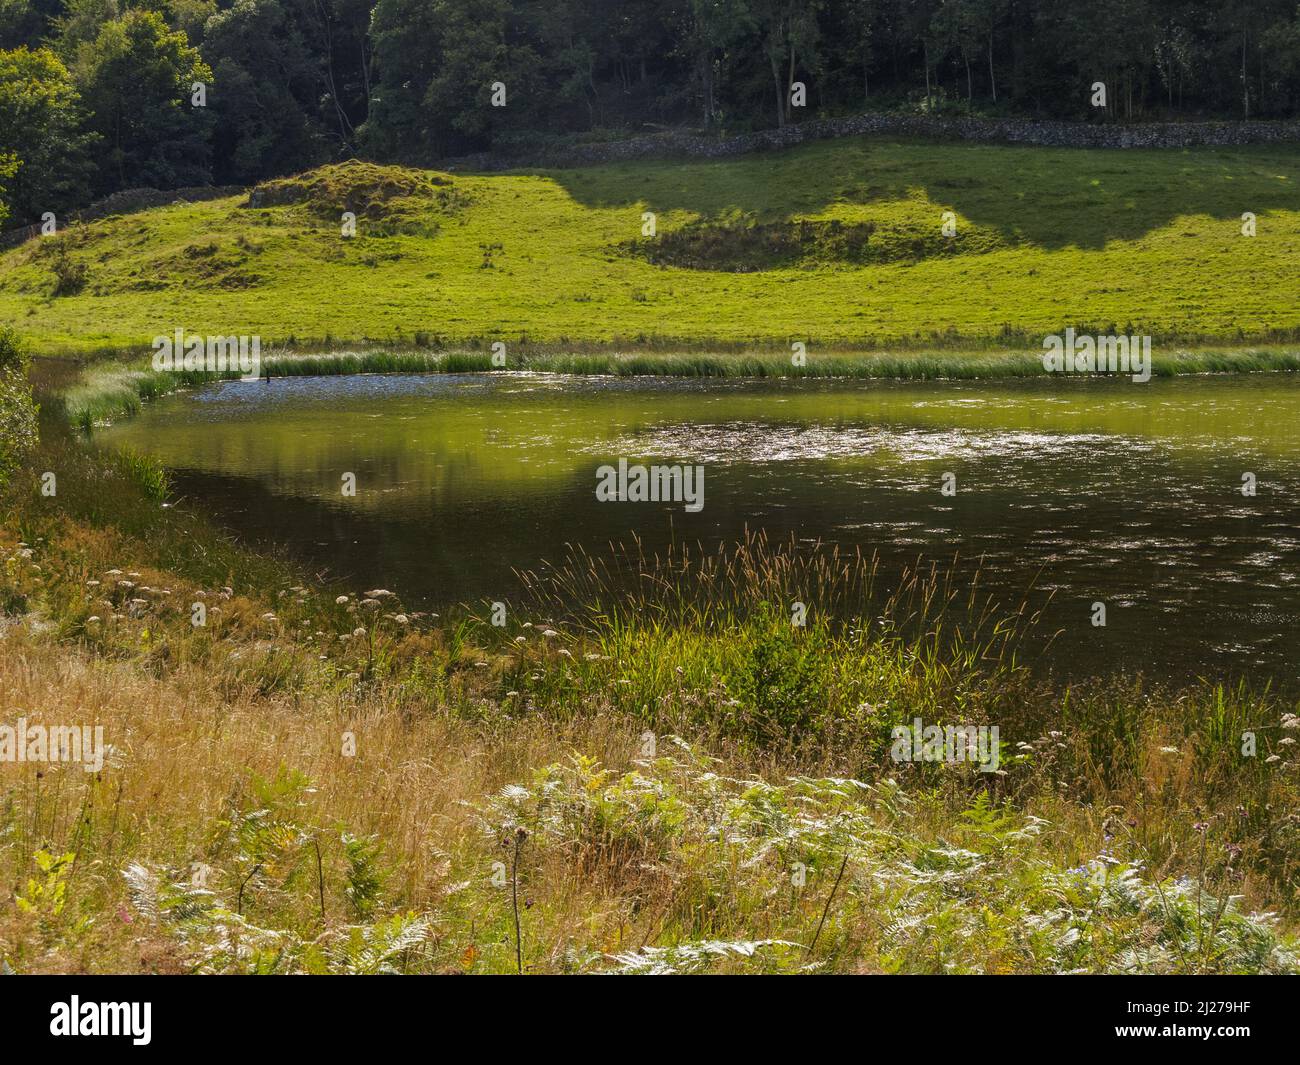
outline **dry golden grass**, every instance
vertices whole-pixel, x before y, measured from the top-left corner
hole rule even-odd
[[[25,972],[188,972],[202,967],[191,947],[135,909],[123,870],[134,864],[179,874],[212,856],[214,841],[236,807],[246,807],[254,778],[272,779],[286,766],[310,779],[295,820],[302,826],[338,826],[382,840],[386,908],[435,915],[422,968],[438,971],[513,971],[509,891],[486,888],[496,860],[510,866],[510,848],[485,834],[483,813],[505,786],[531,782],[539,767],[569,763],[575,751],[613,771],[587,777],[578,792],[605,793],[638,766],[639,724],[613,714],[468,720],[425,706],[418,713],[401,691],[384,685],[367,695],[302,698],[301,693],[230,693],[207,666],[183,666],[160,678],[131,660],[117,661],[60,645],[38,625],[8,623],[0,637],[0,707],[38,722],[99,722],[115,751],[100,776],[74,766],[0,763],[0,790],[9,824],[0,847],[0,868],[10,890],[0,922],[0,953]],[[836,854],[810,851],[812,889],[795,896],[784,879],[786,863],[755,872],[744,851],[706,861],[679,842],[665,850],[653,831],[629,836],[615,829],[548,839],[533,827],[524,848],[520,890],[526,970],[567,972],[584,964],[697,941],[811,940],[834,876]],[[935,912],[919,943],[909,943],[893,927],[920,888],[888,889],[868,847],[830,913],[821,962],[841,971],[1040,971],[1006,930],[972,932],[977,969],[938,939],[953,917]],[[295,924],[305,939],[326,942],[354,928],[337,848],[325,851],[323,921],[314,874],[283,890],[266,880],[241,908]],[[1032,846],[1031,865],[1012,874],[1019,892],[1041,861],[1086,864],[1115,812],[1040,791],[1026,797],[1025,810],[1058,819]],[[943,800],[911,804],[897,826],[923,854],[943,853],[948,843],[984,849],[1011,869],[1023,859],[1001,835],[968,834],[955,788]],[[67,881],[68,909],[52,925],[13,907],[41,849],[77,854]],[[783,773],[735,754],[711,772],[783,784]],[[998,910],[997,888],[979,885],[958,906]],[[1192,779],[1184,758],[1166,762],[1154,787]],[[1159,928],[1106,928],[1114,938],[1155,942]],[[1026,899],[997,916],[1018,927]],[[240,876],[210,885],[230,901]],[[340,754],[345,731],[356,735],[355,757]],[[1244,886],[1254,902],[1267,900],[1263,882]],[[745,958],[723,958],[721,967],[743,969]],[[274,901],[280,893],[294,896],[287,911]]]
[[[473,808],[508,783],[527,778],[534,767],[565,759],[576,746],[614,766],[626,766],[636,750],[637,731],[613,718],[581,718],[564,726],[528,719],[491,730],[436,714],[413,715],[383,694],[364,700],[303,700],[293,695],[222,697],[199,670],[184,670],[163,680],[140,672],[135,664],[84,656],[31,637],[11,624],[0,638],[0,702],[9,718],[25,712],[29,723],[102,723],[106,742],[114,747],[111,789],[87,801],[92,780],[80,765],[0,763],[0,784],[7,803],[25,815],[0,850],[5,884],[16,885],[26,876],[29,852],[49,843],[62,847],[79,838],[78,818],[93,817],[95,838],[75,864],[68,891],[73,899],[92,899],[99,914],[118,914],[129,907],[121,869],[129,862],[170,866],[203,859],[205,834],[254,775],[272,779],[282,765],[296,768],[314,782],[303,821],[349,825],[353,831],[382,837],[396,878],[389,886],[411,909],[435,909],[449,884],[450,856],[482,844]],[[115,952],[131,949],[130,925],[108,925],[73,947],[73,957],[57,951],[41,963],[49,971],[65,971],[80,953],[129,972],[151,959],[142,953],[137,964]],[[592,921],[591,899],[587,891],[570,895],[572,930]],[[344,731],[356,735],[356,756],[341,755]],[[572,883],[567,871],[557,870],[552,887]],[[0,937],[4,946],[17,931],[12,924]],[[327,897],[327,911],[340,909],[339,899]]]

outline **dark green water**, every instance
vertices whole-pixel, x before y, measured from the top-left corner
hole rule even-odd
[[[599,555],[609,543],[639,536],[650,552],[675,539],[713,544],[762,528],[775,539],[821,540],[880,554],[886,574],[920,557],[981,572],[981,585],[1006,604],[1047,604],[1046,630],[1058,631],[1049,663],[1074,674],[1138,668],[1163,676],[1270,679],[1290,685],[1300,676],[1300,384],[1290,375],[1200,377],[1137,383],[1114,379],[923,383],[557,378],[515,375],[296,378],[225,385],[152,403],[140,417],[96,434],[96,440],[156,454],[173,470],[178,492],[252,543],[277,542],[359,590],[379,585],[399,592],[408,606],[510,598],[518,586],[512,571],[562,559],[570,543]],[[682,503],[597,502],[597,468],[624,457],[633,462],[703,464],[704,508],[689,514]],[[1108,605],[1104,629],[1090,623],[1096,601]],[[344,472],[357,475],[355,499],[340,492]],[[1253,499],[1240,491],[1247,471],[1259,481]],[[956,477],[956,496],[941,493],[945,472]]]

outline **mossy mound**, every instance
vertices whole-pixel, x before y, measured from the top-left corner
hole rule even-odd
[[[1008,242],[995,232],[967,228],[952,237],[944,236],[938,224],[931,226],[885,224],[806,219],[768,222],[696,222],[650,239],[630,241],[623,246],[628,252],[657,265],[701,270],[743,273],[794,267],[855,266],[914,261],[940,256],[986,253],[1008,246]]]
[[[290,177],[263,182],[250,191],[247,207],[256,209],[301,205],[313,216],[337,218],[347,211],[370,223],[368,229],[374,236],[395,233],[426,233],[438,227],[431,215],[455,212],[465,203],[464,197],[448,175],[396,166],[386,166],[354,160],[325,166]]]

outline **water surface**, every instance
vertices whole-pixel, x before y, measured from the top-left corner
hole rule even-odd
[[[465,600],[511,599],[518,587],[512,571],[562,559],[570,543],[595,553],[635,535],[653,552],[675,539],[712,545],[760,528],[776,539],[832,542],[880,555],[888,572],[922,558],[981,570],[981,584],[1006,603],[1046,604],[1054,666],[1076,673],[1138,668],[1161,675],[1298,679],[1300,624],[1300,383],[1288,375],[1214,376],[1135,383],[1113,379],[930,383],[576,378],[499,374],[338,377],[228,383],[151,403],[138,418],[99,432],[95,439],[156,454],[173,472],[178,492],[252,543],[277,542],[358,590],[378,585],[399,591],[408,606],[442,607]],[[682,503],[597,502],[596,470],[623,457],[634,463],[691,463],[705,467],[705,507],[689,514]],[[1106,628],[1091,625],[1093,602],[1107,604]],[[341,494],[341,477],[356,474],[356,498]],[[1242,496],[1246,473],[1258,479],[1257,496]],[[948,473],[955,475],[956,496],[940,492]]]

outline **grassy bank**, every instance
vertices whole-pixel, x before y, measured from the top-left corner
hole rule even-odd
[[[367,165],[343,166],[268,185],[254,208],[242,197],[163,207],[74,227],[57,237],[29,242],[0,256],[0,319],[25,331],[40,351],[83,353],[109,346],[138,348],[175,329],[347,346],[485,342],[672,346],[697,351],[807,343],[809,350],[978,350],[1076,327],[1081,333],[1148,333],[1160,346],[1288,343],[1300,327],[1292,281],[1300,228],[1296,147],[1115,152],[850,138],[724,161],[665,161],[497,175],[388,173]],[[356,236],[342,235],[343,211],[356,214]],[[1256,215],[1256,236],[1241,233],[1246,211]],[[645,235],[645,212],[654,214],[655,236]],[[952,212],[953,236],[943,234],[945,212]]]
[[[336,972],[870,971],[875,972],[1273,972],[1298,970],[1296,708],[1266,693],[1203,686],[1169,692],[1129,678],[1070,688],[1032,679],[1017,656],[1024,619],[925,572],[880,589],[870,560],[753,541],[707,556],[573,558],[557,570],[523,576],[503,628],[472,604],[446,618],[405,612],[393,592],[320,585],[285,560],[245,551],[183,506],[167,506],[165,477],[149,461],[98,453],[72,440],[56,396],[43,396],[43,441],[6,498],[0,536],[0,702],[32,722],[102,724],[111,749],[98,773],[73,765],[0,762],[0,868],[11,893],[0,918],[0,957],[17,971]],[[914,721],[1000,725],[1000,771],[891,759],[891,728]],[[790,624],[794,596],[812,606],[805,626]],[[1242,731],[1257,733],[1258,757],[1241,757]],[[58,472],[57,496],[35,488],[43,471]],[[857,603],[858,625],[829,621]]]
[[[810,356],[804,365],[795,365],[788,355],[771,353],[570,352],[541,349],[506,355],[504,366],[494,365],[491,353],[472,349],[457,351],[335,351],[307,354],[284,351],[264,354],[261,369],[273,378],[398,373],[458,373],[508,371],[585,375],[735,378],[822,378],[920,380],[989,380],[1046,376],[1040,355],[1012,351],[977,353],[865,353],[833,352]],[[123,361],[110,360],[88,365],[81,381],[67,390],[65,410],[73,423],[85,428],[137,413],[142,402],[179,389],[202,387],[220,375],[197,372],[157,372],[143,358]],[[1300,371],[1300,347],[1253,347],[1190,349],[1152,355],[1153,378],[1189,374],[1282,371]],[[239,374],[232,372],[219,376],[233,380]]]

